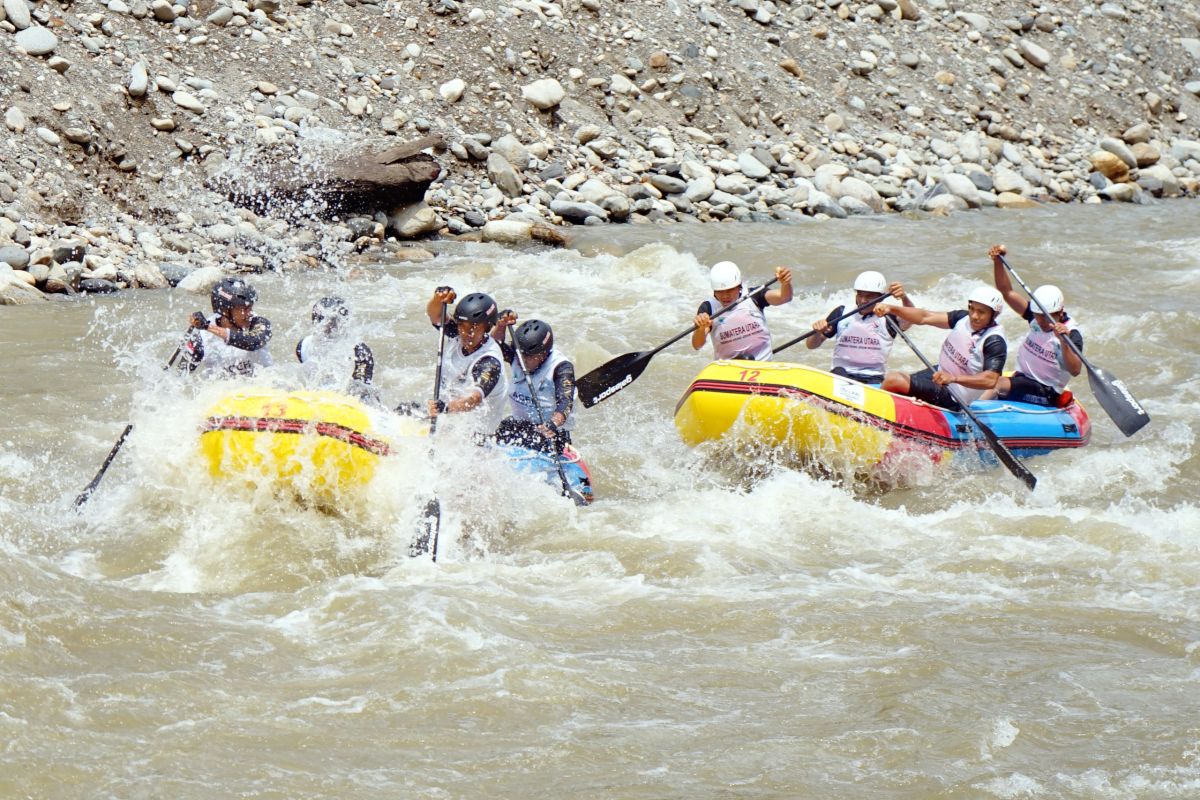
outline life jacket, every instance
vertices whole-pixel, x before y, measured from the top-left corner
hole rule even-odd
[[[203,357],[198,366],[204,377],[214,377],[247,376],[252,375],[258,370],[272,365],[272,360],[265,346],[257,350],[245,350],[232,346],[220,337],[205,330],[193,331],[202,348]]]
[[[359,358],[359,348],[364,346],[355,343],[353,337],[343,335],[327,336],[317,332],[308,335],[301,339],[296,348],[297,359],[303,365],[306,382],[311,388],[322,388],[342,391],[355,380],[355,373]],[[365,352],[369,357],[369,349]]]
[[[556,349],[552,349],[543,363],[527,377],[521,368],[519,360],[515,359],[512,364],[513,377],[509,392],[512,414],[515,418],[539,424],[541,420],[534,405],[533,397],[535,393],[545,421],[549,421],[556,407],[555,387],[553,377],[554,373],[558,366],[570,360]],[[574,427],[574,406],[559,429],[569,431]]]
[[[888,320],[871,314],[867,315],[856,314],[839,321],[835,331],[835,343],[832,359],[832,369],[843,368],[848,374],[878,375],[883,373],[896,335],[889,326]]]
[[[1029,322],[1029,329],[1018,350],[1017,367],[1019,372],[1061,393],[1073,376],[1066,367],[1063,355],[1063,343],[1053,331],[1043,331],[1035,319]],[[1068,317],[1063,320],[1069,331],[1078,330],[1075,322]]]
[[[499,378],[496,385],[471,412],[478,415],[478,426],[481,433],[492,434],[505,413],[505,399],[508,394],[509,381],[503,366],[505,358],[497,342],[490,335],[485,337],[481,346],[469,354],[465,354],[457,337],[446,346],[443,354],[440,393],[441,399],[447,401],[461,397],[480,390],[472,376],[472,371],[476,363],[486,357],[493,357],[499,365]]]
[[[998,337],[1005,342],[1002,330],[994,321],[980,332],[974,332],[970,325],[970,317],[965,315],[955,325],[945,339],[939,356],[938,369],[951,375],[960,376],[977,375],[983,371],[983,351],[985,342],[992,337]],[[961,404],[967,405],[980,397],[985,390],[968,388],[954,383],[948,387]]]
[[[750,297],[752,290],[743,289],[738,304],[718,317],[713,317],[713,325],[710,334],[716,360],[739,358],[754,360],[769,360],[772,355],[772,344],[764,313]],[[708,301],[711,315],[725,306],[713,296]]]

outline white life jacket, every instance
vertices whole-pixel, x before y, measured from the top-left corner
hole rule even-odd
[[[469,354],[464,354],[457,338],[447,343],[443,354],[440,393],[440,399],[447,402],[476,393],[480,391],[472,376],[472,369],[479,360],[491,356],[499,363],[499,379],[496,385],[470,413],[478,415],[478,431],[485,434],[493,434],[505,412],[505,399],[508,394],[509,381],[503,366],[505,360],[499,345],[488,335],[479,348]]]
[[[743,288],[739,303],[731,309],[718,317],[714,317],[710,335],[716,360],[729,359],[738,357],[762,361],[772,358],[772,344],[764,313],[750,297],[750,291]],[[708,300],[711,314],[725,307],[715,296]]]
[[[247,376],[254,374],[259,369],[271,366],[272,360],[266,348],[250,351],[231,346],[222,338],[205,330],[196,331],[200,338],[204,353],[199,369],[205,377]]]
[[[939,357],[938,370],[957,376],[966,376],[977,375],[983,371],[983,351],[985,342],[994,336],[1004,340],[1002,329],[994,322],[978,333],[971,329],[969,316],[964,315],[952,329],[944,341]],[[948,387],[961,404],[967,405],[979,398],[985,390],[968,388],[954,383]]]
[[[840,321],[837,326],[832,361],[832,369],[842,368],[850,374],[879,375],[884,373],[895,335],[889,328],[887,319],[871,315],[856,314]]]
[[[544,419],[549,422],[556,406],[555,389],[553,375],[558,366],[569,361],[567,357],[553,348],[547,358],[528,378],[521,368],[519,360],[512,362],[513,376],[509,395],[513,417],[537,424],[541,421],[534,406],[532,394],[536,394]],[[574,406],[562,425],[558,426],[561,430],[570,431],[574,426]],[[532,382],[533,393],[529,390]]]
[[[1018,351],[1017,368],[1019,372],[1061,393],[1073,376],[1067,368],[1063,354],[1063,343],[1053,331],[1043,331],[1035,319],[1029,322],[1029,330],[1021,344]],[[1064,323],[1071,332],[1078,328],[1072,319],[1067,318]]]
[[[341,336],[329,337],[314,333],[304,337],[297,346],[297,355],[304,368],[306,383],[310,388],[342,390],[352,381],[355,364],[355,343],[351,337]]]

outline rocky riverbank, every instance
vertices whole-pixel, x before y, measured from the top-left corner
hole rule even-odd
[[[774,220],[786,222],[892,212],[947,214],[986,206],[1017,207],[1059,202],[1145,202],[1200,193],[1200,12],[1188,3],[1136,0],[1035,2],[932,0],[626,0],[379,0],[1,1],[0,86],[5,138],[0,149],[0,303],[35,302],[50,296],[177,284],[203,290],[223,272],[338,267],[353,253],[384,248],[395,257],[429,258],[429,252],[401,242],[441,235],[506,241],[557,240],[569,224]],[[438,137],[433,153],[443,169],[418,202],[382,195],[368,208],[341,209],[325,192],[270,194],[273,176],[326,185],[334,162],[429,136]],[[239,207],[250,193],[269,202]]]

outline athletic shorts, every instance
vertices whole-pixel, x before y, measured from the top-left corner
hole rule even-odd
[[[1007,400],[1051,407],[1058,407],[1061,394],[1045,384],[1016,371],[1010,378],[1011,385],[1008,393],[1003,397]]]
[[[958,410],[962,407],[947,386],[940,386],[932,380],[932,372],[929,368],[910,375],[910,396],[917,398],[927,403],[951,410]]]
[[[836,367],[831,370],[832,374],[847,378],[865,384],[872,384],[877,385],[882,383],[884,377],[884,373],[852,373],[842,367]]]

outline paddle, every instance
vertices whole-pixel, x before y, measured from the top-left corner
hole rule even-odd
[[[526,367],[516,336],[516,331],[510,327],[509,332],[519,365],[526,378],[531,399],[536,410],[539,422],[542,426],[546,425],[545,415],[538,399],[536,388],[532,382],[532,377]],[[561,462],[561,454],[555,453],[553,457],[562,485],[564,496],[568,496],[580,507],[587,505],[587,500],[576,490],[571,487],[567,478]]]
[[[81,509],[88,501],[97,488],[108,469],[125,442],[133,427],[133,423],[128,423],[116,441],[96,474],[91,481],[75,499],[74,504],[77,510]],[[170,369],[175,363],[181,352],[182,346],[175,349],[175,351],[163,369]]]
[[[882,294],[876,298],[865,303],[846,313],[842,313],[844,306],[837,307],[827,318],[828,324],[836,326],[837,323],[847,318],[863,312],[892,295]],[[773,349],[773,353],[777,354],[783,350],[809,338],[820,331],[813,329]]]
[[[1031,490],[1035,488],[1037,481],[1036,477],[1000,440],[993,431],[982,423],[966,404],[960,403],[961,409],[982,432],[988,445],[1003,464]],[[936,372],[936,368],[931,364],[900,327],[896,324],[895,329],[912,350],[931,372]]]
[[[1075,354],[1087,369],[1090,388],[1102,407],[1125,436],[1130,437],[1150,421],[1148,414],[1120,379],[1115,379],[1103,370],[1092,365],[1069,337],[1059,337]],[[1053,320],[1033,293],[1007,261],[1001,254],[999,260],[1021,287],[1042,314]]]
[[[652,357],[665,348],[695,331],[698,326],[694,325],[652,350],[623,354],[594,369],[577,380],[576,385],[582,406],[589,408],[615,394],[636,380],[644,370]],[[715,319],[752,296],[748,294],[721,309],[711,316]],[[761,293],[777,282],[779,278],[773,278],[752,294]]]
[[[441,511],[439,500],[435,494],[425,507],[421,523],[422,529],[417,539],[410,547],[410,556],[414,557],[426,552],[430,552],[432,561],[437,562],[438,541],[440,532]],[[439,401],[444,350],[446,337],[445,330],[447,323],[447,303],[442,303],[440,332],[433,398],[435,404]],[[430,422],[429,436],[432,438],[436,430],[438,415],[432,415]],[[431,443],[430,456],[435,452]]]

